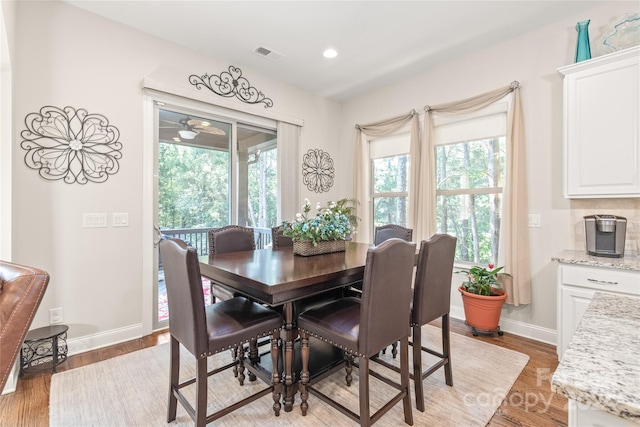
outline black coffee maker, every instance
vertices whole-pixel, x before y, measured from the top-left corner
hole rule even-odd
[[[620,258],[624,256],[625,241],[626,235],[626,218],[613,215],[599,214],[596,215],[584,216],[587,254],[601,257]]]

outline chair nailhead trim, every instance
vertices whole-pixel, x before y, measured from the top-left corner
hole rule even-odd
[[[359,357],[364,357],[366,358],[367,356],[344,346],[338,344],[334,344],[333,341],[327,339],[311,331],[304,329],[299,329],[301,330],[312,336],[337,347],[342,350],[352,355],[355,355]]]
[[[244,340],[239,343],[230,345],[223,347],[216,351],[211,351],[204,353],[200,354],[200,357],[208,357],[216,354],[223,351],[238,347],[252,340],[252,339],[256,339],[267,336],[273,336],[279,332],[281,328],[277,328],[270,331],[268,331],[257,334],[257,336]]]

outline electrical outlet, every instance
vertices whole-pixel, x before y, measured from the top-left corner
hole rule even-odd
[[[62,307],[57,307],[59,308],[54,308],[50,309],[50,324],[58,324],[63,322],[63,311]]]
[[[625,251],[636,251],[637,249],[637,242],[634,240],[626,240],[625,243]]]

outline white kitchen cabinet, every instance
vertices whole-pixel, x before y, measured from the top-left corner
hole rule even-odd
[[[560,360],[588,306],[595,292],[600,292],[630,296],[640,296],[640,272],[588,266],[560,263],[558,270],[557,334],[557,353]]]
[[[582,404],[572,399],[568,399],[568,427],[636,427],[639,425],[630,420],[622,418],[606,412],[602,410],[596,409],[591,406]]]
[[[640,197],[640,46],[631,48],[560,68],[558,72],[563,75],[564,123],[563,147],[564,159],[564,195],[568,198]]]

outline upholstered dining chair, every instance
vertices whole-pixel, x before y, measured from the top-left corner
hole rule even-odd
[[[399,402],[403,402],[405,424],[413,425],[409,380],[408,337],[410,329],[407,318],[410,309],[411,287],[416,245],[399,239],[390,239],[368,250],[363,281],[363,294],[361,298],[347,297],[306,311],[299,315],[297,322],[300,333],[302,366],[300,388],[302,414],[306,415],[309,407],[308,397],[311,392],[352,419],[359,421],[361,426],[369,426]],[[313,349],[308,347],[310,335],[340,348],[347,353],[346,361],[347,385],[351,384],[351,362],[354,356],[358,356],[359,388],[359,415],[310,386],[309,357]],[[370,415],[369,374],[381,379],[381,373],[369,372],[369,358],[375,355],[383,348],[396,341],[400,341],[400,384],[388,377],[382,381],[400,391],[374,414]],[[392,281],[395,286],[387,286]]]
[[[37,268],[5,261],[0,261],[0,392],[4,388],[14,363],[20,352],[23,342],[49,283],[49,273]]]
[[[209,246],[209,253],[213,255],[225,253],[252,250],[256,250],[254,232],[252,228],[235,225],[229,225],[219,228],[208,230]],[[233,298],[237,295],[226,286],[217,282],[211,281],[211,288],[212,302],[228,300]]]
[[[272,247],[277,249],[278,248],[293,246],[293,242],[291,238],[284,235],[282,226],[276,226],[271,228],[272,236]]]
[[[412,241],[412,236],[413,230],[409,228],[394,224],[388,224],[384,225],[375,227],[374,234],[374,245],[378,245],[384,241],[391,238],[399,238],[406,241]]]
[[[451,283],[457,238],[446,234],[435,234],[430,238],[421,242],[419,257],[415,277],[410,323],[412,328],[413,368],[412,377],[414,381],[417,410],[425,411],[423,384],[424,379],[444,366],[445,381],[448,386],[453,386],[450,346],[450,324],[449,320]],[[421,340],[421,330],[422,326],[441,317],[442,352],[424,347]],[[423,371],[422,366],[422,350],[440,358],[437,362]],[[397,371],[397,367],[380,362]]]
[[[243,344],[247,342],[256,342],[259,337],[271,336],[271,360],[274,367],[278,367],[278,342],[279,332],[283,322],[281,315],[261,305],[242,297],[236,297],[213,305],[205,306],[201,286],[199,261],[195,250],[179,239],[171,238],[160,242],[160,250],[164,265],[169,313],[170,353],[170,387],[167,422],[175,421],[178,400],[198,426],[202,426],[255,400],[271,392],[274,400],[273,408],[275,415],[279,416],[281,391],[280,376],[276,368],[271,375],[269,386],[234,404],[207,415],[207,377],[238,365],[240,386],[244,381],[244,368],[256,375],[266,376],[252,363],[245,364]],[[195,379],[180,382],[179,374],[180,362],[180,345],[184,346],[196,359],[196,374]],[[238,357],[224,366],[208,372],[207,365],[208,357],[228,349],[236,349]],[[195,382],[196,391],[195,408],[187,399],[180,389]]]

